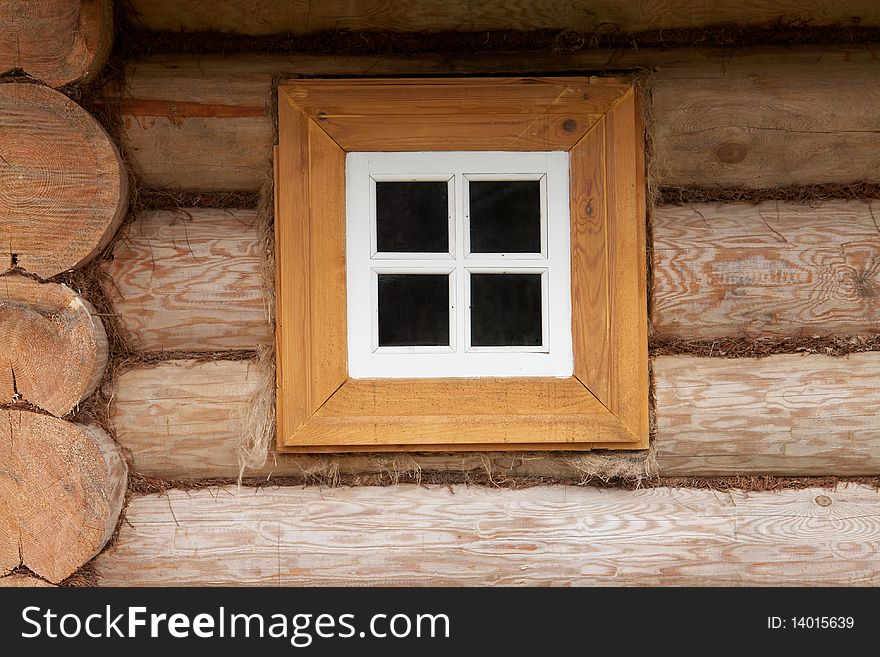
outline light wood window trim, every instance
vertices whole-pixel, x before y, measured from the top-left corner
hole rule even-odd
[[[643,449],[648,445],[648,384],[643,131],[633,87],[620,79],[561,77],[557,78],[505,78],[300,80],[278,85],[279,143],[276,149],[276,279],[277,443],[279,450],[298,452],[424,450]],[[571,224],[574,375],[569,378],[395,379],[348,379],[345,268],[345,152],[367,151],[462,150],[568,150],[571,155]]]

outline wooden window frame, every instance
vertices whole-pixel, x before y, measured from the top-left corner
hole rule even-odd
[[[275,155],[277,449],[288,452],[645,449],[648,444],[648,378],[643,127],[633,86],[620,78],[572,77],[527,78],[331,79],[289,81],[278,86],[279,141]],[[426,150],[568,150],[570,159],[573,376],[568,378],[394,379],[349,379],[347,369],[345,242],[345,153],[355,151],[422,151]]]

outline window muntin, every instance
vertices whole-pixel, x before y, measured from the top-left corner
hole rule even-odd
[[[573,368],[571,337],[569,186],[569,160],[567,152],[433,152],[429,153],[348,153],[346,161],[347,217],[347,274],[349,375],[353,378],[404,378],[504,376],[571,376]],[[436,344],[443,318],[416,310],[410,322],[427,326],[432,339],[421,339],[410,331],[410,345],[398,337],[409,332],[405,312],[382,306],[383,290],[393,279],[419,288],[416,276],[432,277],[436,305],[439,276],[448,276],[448,343]],[[513,207],[527,210],[514,218],[508,235],[496,236]],[[402,324],[391,329],[380,324],[394,317]],[[410,215],[407,220],[389,214],[389,207]],[[448,232],[445,244],[438,226],[444,223]],[[410,195],[405,183],[416,183]],[[402,236],[393,236],[393,228],[401,229]],[[431,250],[413,251],[413,244]],[[414,298],[407,303],[422,303]]]

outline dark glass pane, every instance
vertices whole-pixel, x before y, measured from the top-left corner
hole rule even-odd
[[[470,274],[471,294],[471,346],[540,346],[542,342],[542,287],[540,274]]]
[[[540,181],[469,181],[470,214],[470,244],[472,253],[539,253],[541,249],[541,228],[540,224],[541,204]]]
[[[378,274],[378,320],[379,346],[426,346],[449,345],[449,277],[445,274]]]
[[[446,253],[449,249],[448,222],[448,182],[376,182],[377,231],[377,248],[379,252],[413,252]]]

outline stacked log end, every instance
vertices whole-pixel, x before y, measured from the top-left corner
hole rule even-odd
[[[127,210],[128,186],[125,168],[118,151],[107,133],[91,115],[61,93],[37,84],[2,84],[0,88],[0,245],[0,272],[17,267],[46,279],[86,263],[104,248],[115,233]]]
[[[72,411],[79,402],[94,391],[104,373],[108,359],[108,345],[104,326],[89,303],[65,285],[50,283],[42,284],[24,276],[10,275],[0,278],[0,337],[6,348],[0,354],[0,404],[28,403],[61,418]]]
[[[0,73],[16,69],[51,86],[57,87],[74,82],[88,82],[95,79],[107,61],[112,43],[113,4],[111,0],[4,0],[0,5]]]
[[[88,263],[110,243],[128,209],[128,176],[116,146],[97,120],[65,95],[49,87],[94,79],[106,60],[112,37],[112,2],[108,0],[48,0],[42,3],[11,0],[0,4],[0,72],[18,70],[44,84],[15,81],[0,85],[0,396],[0,586],[46,586],[62,582],[101,551],[114,532],[127,490],[127,464],[114,440],[100,427],[76,424],[65,419],[96,389],[108,365],[108,343],[104,327],[93,307],[70,287],[47,280]]]
[[[0,478],[0,534],[3,538],[0,550],[0,571],[7,572],[22,565],[51,582],[58,583],[72,574],[100,551],[112,535],[125,497],[128,467],[111,437],[97,427],[79,425],[35,412],[20,410],[4,410],[0,416],[0,460],[5,466]]]
[[[59,418],[67,415],[98,386],[108,361],[108,347],[105,329],[90,304],[64,284],[38,282],[30,277],[17,273],[0,276],[0,408],[0,549],[0,576],[24,565],[45,580],[58,584],[97,554],[111,536],[120,513],[126,492],[127,466],[114,440],[99,427],[78,425]],[[28,585],[32,582],[18,578],[2,585]]]
[[[24,574],[14,574],[4,577],[0,577],[0,588],[28,588],[53,587],[54,585],[39,578]]]

